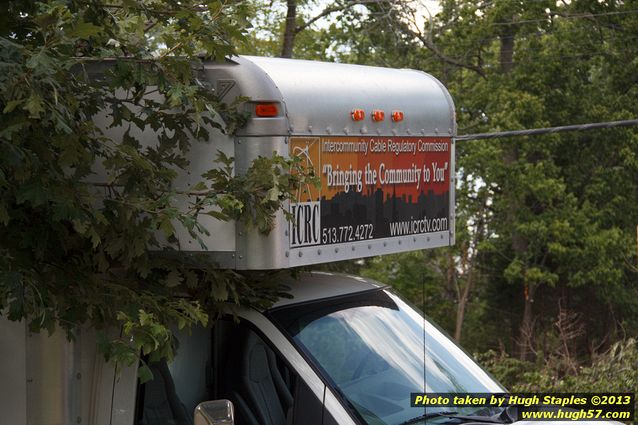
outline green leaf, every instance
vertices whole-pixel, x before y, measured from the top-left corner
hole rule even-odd
[[[89,231],[90,238],[93,250],[97,248],[101,242],[101,240],[100,236],[93,226]]]
[[[16,195],[16,203],[21,204],[28,202],[35,207],[40,206],[48,200],[48,194],[47,192],[40,182],[33,182],[28,184],[21,187],[18,191]]]
[[[175,229],[172,223],[170,218],[166,217],[160,224],[160,229],[168,239],[170,237],[175,234]]]
[[[140,381],[141,384],[151,381],[154,377],[152,372],[148,365],[144,363],[138,367],[138,377]]]
[[[210,210],[202,213],[201,214],[207,215],[221,221],[226,221],[230,219],[229,215],[219,211]]]
[[[180,285],[183,279],[181,273],[175,270],[172,270],[167,276],[165,280],[165,284],[167,287],[172,288],[176,287]]]
[[[228,300],[229,292],[228,294],[228,289],[225,283],[223,282],[214,282],[212,288],[212,292],[213,298],[217,301],[224,301]]]
[[[73,226],[75,231],[81,234],[85,234],[87,232],[89,224],[85,221],[77,220],[72,220]]]
[[[67,33],[72,37],[87,39],[92,36],[96,36],[103,32],[103,27],[97,26],[90,22],[80,21],[69,31]]]
[[[29,97],[24,107],[29,113],[31,118],[39,118],[44,111],[44,103],[42,98],[37,94],[33,92]]]
[[[23,103],[24,103],[24,99],[15,99],[8,102],[7,103],[3,111],[4,114],[12,112],[15,108]]]
[[[191,187],[190,190],[193,191],[203,191],[208,189],[208,188],[205,182],[198,182],[198,183]]]

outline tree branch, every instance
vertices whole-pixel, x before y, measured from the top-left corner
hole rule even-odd
[[[376,0],[361,0],[359,1],[354,1],[343,4],[339,6],[330,6],[325,8],[322,12],[300,25],[295,28],[295,33],[297,34],[304,30],[317,21],[333,13],[343,11],[352,7],[356,5],[361,5],[365,4],[376,3]]]
[[[402,25],[404,31],[422,42],[424,46],[445,63],[470,70],[475,72],[485,79],[486,75],[481,67],[463,62],[457,59],[449,57],[439,50],[432,39],[432,31],[431,27],[428,35],[427,35],[420,31],[412,30],[409,25]],[[414,11],[411,11],[411,23],[414,28],[418,28],[414,14]]]

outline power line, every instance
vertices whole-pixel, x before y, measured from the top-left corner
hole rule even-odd
[[[572,34],[581,33],[585,31],[591,31],[591,27],[583,28],[585,27],[580,27],[576,28],[572,27],[573,28],[564,28],[548,30],[540,30],[528,32],[522,32],[516,33],[515,37],[516,41],[527,40],[531,39],[533,37],[537,37],[541,38],[547,36],[562,36],[566,34]],[[637,38],[636,36],[619,37],[615,35],[619,30],[614,28],[606,27],[604,29],[608,31],[608,34],[614,34],[610,38],[615,41],[631,40]],[[501,40],[502,36],[492,36],[490,37],[480,38],[472,41],[479,43]]]
[[[480,133],[456,136],[456,140],[462,141],[488,139],[509,137],[526,136],[548,134],[563,132],[578,131],[583,131],[612,128],[638,126],[638,119],[633,119],[627,120],[605,122],[582,124],[543,128],[486,133]]]
[[[596,17],[603,16],[608,16],[638,13],[638,9],[630,9],[632,10],[617,11],[597,13],[585,13],[570,15],[565,15],[554,12],[547,13],[545,18],[535,19],[530,19],[518,21],[508,22],[495,22],[489,23],[486,25],[495,26],[502,26],[517,25],[529,23],[533,23],[546,22],[550,19],[555,17],[565,19],[583,19]]]

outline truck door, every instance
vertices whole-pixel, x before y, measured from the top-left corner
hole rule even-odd
[[[194,329],[191,335],[183,332],[176,333],[176,357],[170,362],[149,363],[154,379],[138,386],[134,425],[192,425],[193,410],[198,403],[209,400],[228,399],[232,401],[235,409],[235,425],[321,425],[335,422],[323,421],[323,403],[293,369],[288,362],[265,336],[253,325],[246,321],[236,322],[231,319],[219,319],[212,329]]]
[[[322,402],[311,391],[306,383],[295,373],[286,360],[266,337],[260,334],[257,328],[245,321],[236,324],[231,320],[221,320],[214,327],[213,350],[216,355],[214,366],[216,370],[216,399],[225,398],[231,400],[235,407],[236,425],[276,425],[299,424],[322,425]]]

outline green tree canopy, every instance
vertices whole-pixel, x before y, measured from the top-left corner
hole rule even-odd
[[[421,305],[421,286],[425,280],[427,312],[478,349],[504,349],[523,358],[548,357],[556,350],[565,350],[558,324],[563,313],[576,318],[585,330],[567,342],[571,356],[590,358],[593,351],[605,348],[625,332],[635,335],[638,328],[636,230],[638,223],[638,133],[635,128],[620,129],[457,143],[457,244],[452,250],[384,257],[360,264],[361,272],[391,282]],[[329,59],[382,66],[422,69],[440,79],[452,93],[456,104],[459,134],[500,131],[638,118],[638,43],[638,4],[634,1],[595,1],[441,0],[439,13],[430,16],[424,1],[379,1],[366,2],[332,17],[335,24],[316,27],[314,31],[330,31]],[[304,56],[310,45],[298,37],[294,51]],[[460,333],[466,315],[468,332]],[[450,314],[456,309],[456,323],[451,323]],[[326,8],[342,3],[328,2]]]
[[[199,214],[209,214],[221,220],[244,220],[266,234],[270,229],[273,215],[305,176],[297,171],[296,163],[277,156],[257,159],[245,174],[234,176],[232,159],[221,155],[216,171],[208,173],[191,190],[198,191],[198,198],[186,212],[176,206],[175,170],[188,168],[187,153],[192,143],[210,143],[211,130],[218,129],[231,133],[246,120],[237,104],[222,104],[199,73],[203,60],[224,60],[245,37],[249,9],[243,2],[142,0],[93,1],[67,0],[41,1],[4,1],[0,13],[0,258],[0,311],[12,320],[26,319],[32,330],[63,328],[72,333],[75,327],[86,324],[102,329],[117,323],[124,325],[123,340],[105,341],[106,354],[134,361],[140,353],[168,357],[172,354],[170,327],[206,323],[210,314],[218,312],[219,302],[266,304],[277,296],[281,288],[266,276],[243,275],[220,269],[200,258],[190,263],[151,255],[148,250],[159,246],[158,235],[173,242],[176,226],[183,226],[196,238],[207,230],[198,223]],[[94,123],[97,113],[106,114],[109,127],[122,127],[119,139],[111,139]],[[95,164],[105,168],[112,178],[98,190],[90,181]],[[157,146],[143,146],[136,130],[150,127],[157,132]],[[101,79],[92,77],[95,64],[107,65]],[[135,344],[130,347],[127,342],[132,335]]]

